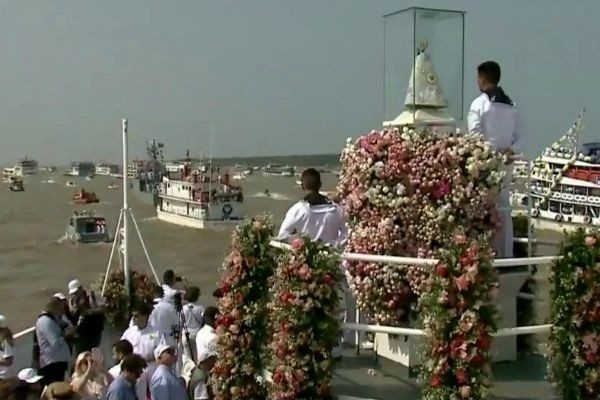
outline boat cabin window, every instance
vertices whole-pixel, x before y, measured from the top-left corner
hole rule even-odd
[[[573,194],[574,190],[573,186],[564,185],[560,185],[562,186],[562,192],[565,193],[569,194]]]
[[[589,196],[593,196],[600,197],[600,189],[595,188],[591,188],[589,191]]]
[[[571,204],[563,203],[562,202],[561,207],[562,214],[568,215],[572,214],[573,210],[573,205]]]
[[[540,202],[536,202],[536,206],[541,210],[545,210],[544,211],[548,210],[548,201],[544,202],[538,201]]]
[[[558,213],[559,211],[559,203],[555,201],[550,201],[549,207],[549,211]]]
[[[594,206],[589,206],[588,209],[588,213],[591,217],[596,218],[598,218],[600,215],[600,207]]]
[[[578,205],[574,205],[574,214],[577,215],[583,216],[587,215],[587,208],[586,206]]]
[[[102,229],[101,227],[106,225],[104,218],[81,218],[77,220],[77,232],[82,233],[98,233]]]
[[[573,189],[575,189],[574,192],[575,195],[582,195],[587,196],[587,189],[586,187],[582,187],[578,186]]]

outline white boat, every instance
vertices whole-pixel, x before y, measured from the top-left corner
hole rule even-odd
[[[93,176],[95,172],[95,165],[90,162],[73,162],[70,169],[66,173],[65,175],[70,176],[85,177],[89,176]]]
[[[177,178],[172,179],[169,174],[164,176],[159,188],[157,211],[157,219],[167,222],[196,229],[202,229],[225,225],[234,225],[243,219],[243,196],[242,189],[229,183],[229,175],[218,176],[219,172],[219,167],[210,167],[192,171],[192,164],[188,157],[180,173],[176,173]]]
[[[296,185],[301,186],[302,184],[301,180],[296,180]]]
[[[74,187],[77,185],[72,181],[67,181],[65,184],[65,186],[70,187]]]
[[[14,167],[14,176],[25,176],[30,175],[37,174],[38,170],[38,165],[37,161],[25,157],[24,159],[18,160]]]
[[[579,227],[600,227],[600,143],[590,143],[582,145],[580,150],[578,144],[582,115],[580,115],[577,120],[569,131],[544,151],[531,165],[531,179],[528,185],[531,198],[531,215],[537,227],[544,229],[573,229]],[[525,214],[529,201],[527,190],[516,188],[511,198],[512,204],[516,214]]]
[[[235,180],[244,180],[246,179],[246,175],[243,173],[237,173],[233,175],[232,179]]]
[[[108,184],[108,189],[113,190],[117,189],[119,188],[118,184],[117,184],[113,182],[109,186]]]
[[[285,166],[281,166],[278,164],[270,164],[263,168],[263,176],[272,177],[293,177],[295,173],[295,167],[287,165]]]
[[[115,164],[105,163],[99,163],[95,168],[95,174],[101,176],[110,176],[113,174],[118,174],[120,170],[119,166]]]

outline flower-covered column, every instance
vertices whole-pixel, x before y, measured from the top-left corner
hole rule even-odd
[[[491,236],[496,228],[493,216],[495,212],[495,201],[503,176],[499,170],[503,161],[480,136],[436,136],[426,129],[420,133],[406,127],[400,130],[395,128],[370,133],[348,143],[341,155],[342,169],[338,188],[350,220],[350,233],[346,251],[351,252],[416,257],[431,257],[435,251],[449,244],[454,233],[459,229],[470,237]],[[375,323],[393,325],[407,322],[411,308],[420,294],[422,284],[427,275],[425,270],[412,266],[403,268],[379,263],[353,262],[347,264],[359,308]]]
[[[271,280],[272,299],[269,304],[270,328],[269,349],[271,353],[270,364],[268,368],[272,375],[268,396],[269,400],[301,400],[326,399],[330,398],[331,368],[331,351],[340,339],[339,303],[340,259],[334,251],[322,243],[312,242],[308,237],[292,241],[292,251],[286,251],[279,259],[276,271]]]
[[[483,400],[488,398],[491,374],[491,358],[490,354],[491,334],[496,330],[495,321],[497,311],[494,304],[498,283],[497,275],[492,265],[492,255],[485,242],[469,241],[460,233],[447,248],[438,252],[437,257],[439,261],[425,283],[424,290],[419,302],[419,314],[427,337],[424,363],[421,373],[424,400],[470,399],[475,400]]]
[[[553,326],[549,340],[551,377],[559,388],[564,400],[595,400],[600,398],[600,244],[597,233],[587,234],[580,228],[579,230],[566,236],[559,254],[562,258],[557,260],[552,267],[551,276],[551,315]]]
[[[266,391],[259,379],[263,369],[263,351],[266,334],[267,315],[266,308],[269,293],[268,280],[274,270],[274,259],[269,245],[274,227],[270,217],[261,216],[239,225],[232,235],[231,252],[225,261],[223,274],[218,288],[224,296],[218,302],[219,316],[217,323],[218,345],[218,359],[212,371],[212,385],[215,399],[226,400],[258,400],[266,398]]]

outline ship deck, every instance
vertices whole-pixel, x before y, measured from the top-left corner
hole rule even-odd
[[[373,351],[362,351],[358,356],[353,348],[345,348],[342,359],[334,370],[333,389],[334,393],[339,400],[416,400],[421,399],[420,388],[416,378],[410,374],[408,370],[380,357],[376,358]],[[555,395],[551,384],[545,379],[546,373],[546,361],[541,355],[522,355],[517,362],[507,362],[495,364],[493,371],[494,377],[493,400],[557,400],[562,398]],[[29,367],[31,357],[32,341],[32,334],[28,333],[17,339],[15,351],[16,363],[15,368],[16,372],[21,368]],[[119,336],[112,328],[107,326],[104,332],[102,346],[106,367],[111,367],[112,344],[118,340]]]

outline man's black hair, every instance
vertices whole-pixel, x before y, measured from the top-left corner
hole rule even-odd
[[[302,185],[305,190],[318,192],[321,188],[321,180],[320,173],[316,169],[312,168],[308,168],[302,172],[301,179]]]
[[[216,321],[216,317],[218,313],[218,308],[213,306],[210,306],[206,308],[204,312],[203,317],[205,324],[210,326],[214,328],[215,326]]]
[[[480,64],[477,69],[479,75],[485,78],[490,84],[498,85],[501,77],[501,71],[500,67],[498,63],[494,61],[487,61]]]
[[[197,302],[201,292],[199,287],[195,286],[192,286],[187,288],[185,293],[184,298],[187,302]]]
[[[145,302],[138,302],[132,307],[132,311],[145,316],[149,316],[152,312],[153,310],[152,306],[151,306]]]
[[[120,340],[113,345],[114,350],[118,353],[122,354],[124,357],[133,354],[133,347],[131,343],[127,340],[123,339],[124,340]]]
[[[175,278],[176,278],[175,274],[173,270],[168,270],[164,272],[163,277],[163,282],[168,285],[173,285],[175,282]]]
[[[138,354],[131,354],[123,358],[121,365],[121,371],[136,372],[140,373],[147,365],[146,361]]]

